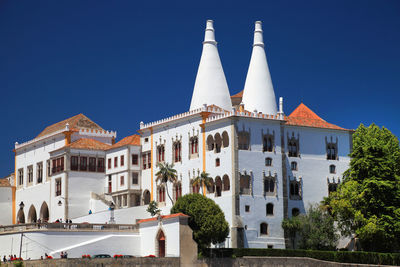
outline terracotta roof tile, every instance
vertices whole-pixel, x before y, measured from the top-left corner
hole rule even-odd
[[[0,180],[0,187],[10,187],[11,186],[9,181],[7,179],[3,178],[1,179]]]
[[[122,139],[118,142],[111,146],[109,149],[121,147],[127,145],[131,145],[140,146],[140,135],[135,135],[128,136]]]
[[[289,116],[285,117],[286,122],[287,121],[286,125],[303,126],[309,127],[324,128],[342,130],[349,130],[327,122],[321,118],[305,105],[302,102]]]
[[[75,141],[70,144],[65,146],[66,147],[68,147],[78,149],[97,150],[106,150],[110,148],[112,146],[94,139],[84,138],[82,138]]]
[[[67,123],[69,124],[70,129],[87,129],[104,130],[99,125],[95,123],[86,116],[82,114],[77,115],[46,127],[36,138],[44,136],[60,130],[64,129]]]
[[[162,219],[166,219],[178,217],[189,217],[189,216],[182,213],[175,213],[177,214],[163,215],[161,217]],[[159,218],[155,217],[152,217],[154,218],[143,219],[138,221],[137,224],[143,223],[144,222],[155,221]]]

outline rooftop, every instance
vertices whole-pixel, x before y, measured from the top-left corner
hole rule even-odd
[[[161,219],[168,219],[178,217],[189,217],[189,216],[182,213],[177,213],[175,214],[165,215],[161,215]],[[138,221],[137,224],[143,223],[146,222],[154,221],[158,220],[158,217],[152,217],[154,218],[143,219]]]
[[[122,139],[118,142],[111,146],[109,149],[121,147],[127,145],[131,145],[140,146],[140,135],[135,135],[128,136]]]
[[[97,124],[91,120],[86,116],[82,114],[78,114],[78,115],[72,117],[56,123],[49,126],[44,129],[36,138],[37,138],[65,129],[67,123],[68,125],[69,123],[69,128],[72,129],[78,130],[79,129],[88,129],[99,130],[104,131],[104,129],[102,128]]]
[[[75,141],[70,144],[65,146],[66,147],[68,147],[76,149],[97,150],[106,150],[112,147],[111,146],[111,145],[104,143],[94,139],[86,138],[82,138]]]
[[[287,125],[302,126],[308,127],[323,128],[341,130],[349,130],[327,122],[321,118],[303,103],[301,103],[289,116],[285,117],[286,123]]]

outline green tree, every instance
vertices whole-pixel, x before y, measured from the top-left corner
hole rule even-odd
[[[165,185],[166,191],[168,196],[172,203],[173,205],[174,203],[174,202],[170,196],[168,189],[168,182],[174,183],[177,179],[177,174],[176,176],[177,171],[174,168],[173,162],[172,164],[166,163],[159,163],[161,162],[157,163],[157,168],[158,166],[159,170],[156,174],[157,179],[156,180],[157,182],[160,181],[160,183]]]
[[[283,220],[282,227],[289,235],[292,241],[293,248],[320,250],[334,250],[336,247],[338,239],[338,235],[335,228],[333,219],[325,210],[318,206],[314,206],[310,205],[306,214],[301,214],[288,219]]]
[[[162,210],[158,209],[158,203],[154,200],[150,202],[146,211],[150,213],[152,217],[159,213]]]
[[[337,191],[324,200],[325,205],[337,221],[343,235],[355,234],[359,239],[363,250],[372,251],[400,251],[400,149],[398,139],[385,127],[380,128],[372,123],[368,128],[361,124],[353,135],[353,150],[350,155],[350,167],[344,174],[343,183],[339,186]]]
[[[212,185],[212,177],[208,176],[210,175],[204,171],[201,174],[194,179],[193,184],[195,187],[198,184],[200,184],[202,188],[203,192],[204,197],[206,193],[206,187]]]
[[[200,194],[188,194],[178,199],[171,210],[171,214],[176,213],[183,213],[190,216],[189,221],[189,225],[193,231],[193,239],[197,242],[199,250],[203,250],[211,245],[211,243],[216,244],[225,241],[225,240],[229,233],[229,225],[225,218],[224,214],[218,205],[212,200]]]

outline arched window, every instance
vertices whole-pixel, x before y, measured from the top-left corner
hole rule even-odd
[[[274,205],[272,203],[268,203],[266,206],[266,213],[267,217],[269,215],[273,215],[274,213]]]
[[[275,194],[275,177],[271,176],[267,176],[269,177],[264,177],[264,195],[268,195],[271,196]]]
[[[250,136],[248,132],[242,131],[240,132],[238,132],[238,149],[241,150],[249,150],[250,138]]]
[[[268,158],[270,157],[266,158],[265,159],[265,166],[272,166],[272,158]]]
[[[195,156],[198,156],[198,137],[196,136],[192,137],[191,137],[189,141],[189,154],[191,158]]]
[[[263,152],[272,152],[273,150],[273,136],[269,135],[265,135],[263,139]]]
[[[220,177],[218,175],[215,179],[215,196],[217,197],[221,196],[222,188],[222,182]]]
[[[229,147],[229,137],[227,132],[225,130],[222,134],[222,143],[224,148]]]
[[[198,183],[195,185],[193,185],[193,179],[191,182],[191,192],[194,193],[199,193],[200,191],[200,184]]]
[[[158,202],[165,202],[165,189],[164,185],[160,185],[158,188]]]
[[[214,149],[214,140],[212,135],[209,135],[207,138],[207,150],[209,151],[213,151]]]
[[[298,208],[293,208],[292,211],[292,216],[294,217],[299,215],[300,213],[300,212]]]
[[[336,183],[332,182],[334,183],[329,183],[328,186],[328,194],[332,194],[330,193],[335,192],[337,191],[338,183]]]
[[[332,143],[328,143],[327,146],[327,159],[330,160],[336,160],[337,158],[337,149],[336,144]]]
[[[297,200],[301,199],[301,182],[299,181],[290,181],[290,199]]]
[[[266,223],[261,223],[260,226],[260,235],[268,235],[268,224]]]
[[[182,186],[180,182],[178,182],[174,184],[174,199],[175,201],[179,199],[178,198],[182,196]]]
[[[207,185],[207,189],[208,193],[214,193],[215,191],[214,186],[215,188],[214,181],[211,177],[210,182],[210,183],[211,184]]]
[[[145,190],[143,194],[143,201],[144,205],[148,205],[150,202],[150,198],[151,196],[149,191],[147,190]]]
[[[293,171],[297,171],[297,162],[293,162],[295,161],[291,162],[291,170]]]
[[[251,194],[251,179],[250,175],[241,175],[240,178],[240,194],[244,194],[249,195]]]
[[[173,143],[173,156],[174,162],[181,162],[181,142],[179,141],[177,141]]]
[[[160,145],[158,146],[157,147],[157,162],[164,162],[165,158],[165,147],[164,145]]]
[[[223,177],[223,191],[229,191],[230,189],[230,181],[228,175],[225,174]]]
[[[288,145],[289,157],[298,157],[298,146],[297,141],[293,138],[289,140]]]
[[[335,174],[336,173],[336,169],[335,165],[330,165],[329,168],[329,170],[331,174]]]
[[[216,153],[220,153],[221,151],[222,143],[222,139],[219,133],[216,133],[214,137],[215,145],[215,151]]]

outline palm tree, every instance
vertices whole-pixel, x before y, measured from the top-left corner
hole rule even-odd
[[[212,184],[212,177],[208,176],[210,175],[204,171],[201,174],[194,179],[193,184],[195,187],[198,183],[199,184],[202,186],[203,190],[203,194],[205,197],[206,193],[206,186],[211,186]]]
[[[172,199],[169,194],[167,185],[168,181],[172,183],[174,183],[177,179],[176,171],[173,167],[175,166],[172,164],[159,162],[158,164],[157,162],[157,168],[158,166],[159,170],[156,174],[157,178],[156,180],[157,182],[160,181],[160,183],[165,185],[167,194],[173,205],[174,203]]]

